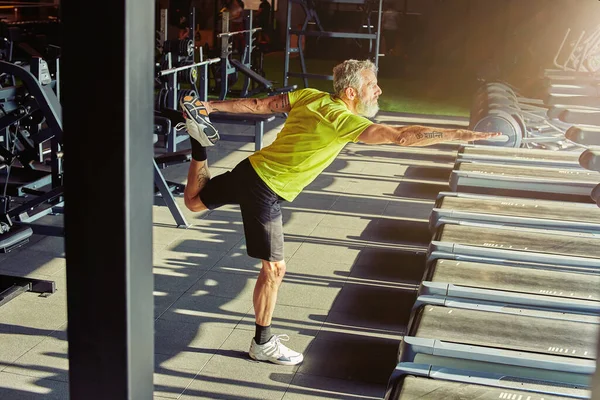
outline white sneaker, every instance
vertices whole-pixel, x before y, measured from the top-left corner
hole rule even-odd
[[[252,359],[262,361],[269,361],[276,364],[283,365],[297,365],[303,361],[303,355],[290,349],[281,343],[281,341],[288,341],[290,336],[283,334],[281,335],[273,335],[268,342],[262,345],[258,345],[254,339],[252,339],[249,354]]]
[[[207,110],[202,103],[197,97],[190,96],[186,96],[179,102],[182,109],[186,120],[185,124],[181,123],[176,126],[177,130],[183,129],[184,125],[189,135],[200,143],[204,147],[214,146],[220,137],[216,128],[210,121]]]

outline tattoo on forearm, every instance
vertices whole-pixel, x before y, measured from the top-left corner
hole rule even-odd
[[[432,131],[434,132],[419,133],[415,136],[417,136],[417,139],[424,139],[424,138],[428,139],[443,138],[443,134],[444,133],[440,132]]]
[[[289,107],[289,98],[287,94],[283,94],[276,97],[272,103],[271,110],[271,111],[276,112],[280,112],[283,110],[287,110]]]

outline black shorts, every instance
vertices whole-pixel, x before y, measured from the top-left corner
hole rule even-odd
[[[241,162],[231,171],[212,178],[201,191],[199,196],[202,202],[211,210],[227,204],[240,204],[246,240],[247,252],[250,257],[268,261],[284,261],[284,256],[282,218],[280,203],[284,200],[272,191],[256,173],[247,158]]]

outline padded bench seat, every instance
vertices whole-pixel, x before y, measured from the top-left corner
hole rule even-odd
[[[229,124],[254,126],[254,136],[248,135],[225,134],[221,131],[219,132],[221,140],[241,142],[255,142],[255,150],[261,150],[263,143],[264,127],[265,123],[273,121],[276,117],[274,114],[239,114],[216,112],[210,114],[210,121],[217,124]]]

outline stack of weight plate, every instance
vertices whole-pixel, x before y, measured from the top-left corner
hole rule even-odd
[[[406,333],[399,348],[397,366],[389,381],[386,399],[445,398],[477,399],[482,398],[534,400],[590,398],[591,377],[595,371],[600,322],[600,210],[590,197],[593,187],[586,181],[587,201],[573,201],[583,196],[566,197],[561,201],[544,198],[541,191],[524,184],[519,196],[510,196],[489,189],[475,190],[481,180],[471,179],[469,185],[452,185],[453,192],[440,192],[430,218],[430,227],[433,237],[428,252],[426,269]],[[497,166],[500,186],[509,187],[511,168],[522,167],[545,179],[557,170],[559,175],[569,175],[582,171],[594,175],[599,182],[600,152],[587,149],[552,160],[544,155],[549,151],[475,146],[465,146],[459,153],[470,158],[465,164]],[[542,165],[534,166],[536,156]],[[561,187],[565,181],[559,181],[555,187]]]
[[[553,150],[562,150],[571,149],[575,146],[565,139],[565,132],[574,124],[566,123],[548,113],[552,107],[546,104],[543,99],[526,98],[508,84],[500,82],[488,82],[481,86],[477,91],[474,97],[470,117],[470,129],[477,131],[488,131],[503,132],[502,136],[478,144],[517,148],[537,148]]]
[[[594,171],[600,172],[600,146],[599,148],[589,149],[584,152],[581,156],[580,161],[581,166],[589,170]],[[600,208],[600,180],[592,191],[591,196],[598,206]]]

